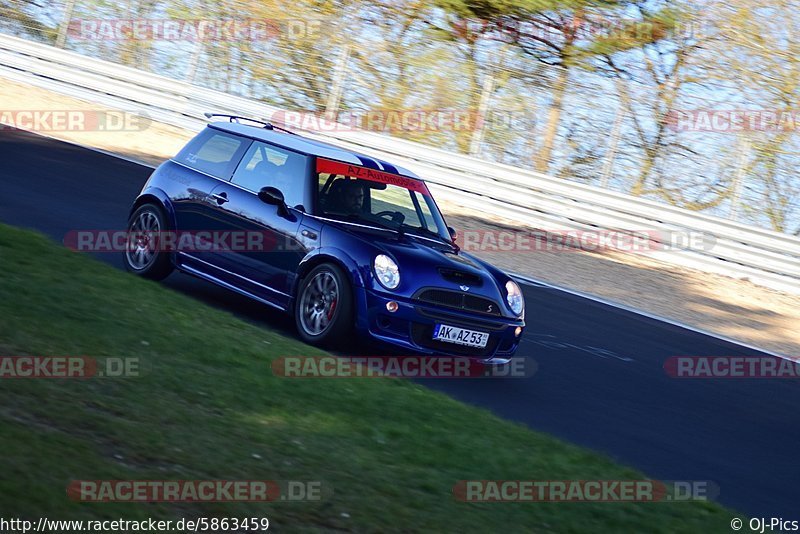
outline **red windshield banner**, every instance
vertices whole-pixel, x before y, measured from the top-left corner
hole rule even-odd
[[[431,196],[425,183],[419,180],[394,174],[359,166],[318,158],[317,157],[316,170],[319,173],[325,173],[348,176],[371,181],[393,185],[405,188],[429,196]]]

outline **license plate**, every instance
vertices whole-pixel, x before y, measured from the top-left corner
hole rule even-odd
[[[489,333],[479,332],[442,324],[437,324],[434,329],[433,338],[435,340],[462,345],[480,348],[484,348],[487,344],[489,337]]]

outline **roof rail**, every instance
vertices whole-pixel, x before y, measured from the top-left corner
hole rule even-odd
[[[242,120],[253,122],[262,125],[263,128],[269,130],[278,130],[289,134],[296,135],[296,133],[287,129],[274,125],[270,122],[243,116],[234,115],[217,113],[205,112],[204,115],[208,120],[214,117],[221,117],[228,118],[230,122],[239,124],[241,119]]]

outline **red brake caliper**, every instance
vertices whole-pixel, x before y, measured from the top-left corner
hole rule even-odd
[[[336,307],[338,300],[334,300],[331,304],[330,310],[328,313],[328,318],[330,321],[332,317]]]

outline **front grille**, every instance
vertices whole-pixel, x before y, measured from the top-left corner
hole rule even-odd
[[[411,333],[413,342],[422,347],[447,353],[467,356],[480,357],[486,357],[490,355],[494,352],[498,342],[498,337],[490,334],[486,347],[482,348],[465,346],[441,341],[433,339],[433,325],[425,325],[418,323],[412,323]]]
[[[491,315],[500,316],[501,312],[500,308],[495,301],[487,298],[449,290],[439,289],[429,289],[419,292],[415,298],[420,301],[447,307]]]
[[[464,309],[463,303],[464,301],[463,294],[455,292],[440,290],[427,290],[419,295],[417,298],[422,301],[449,307]]]

